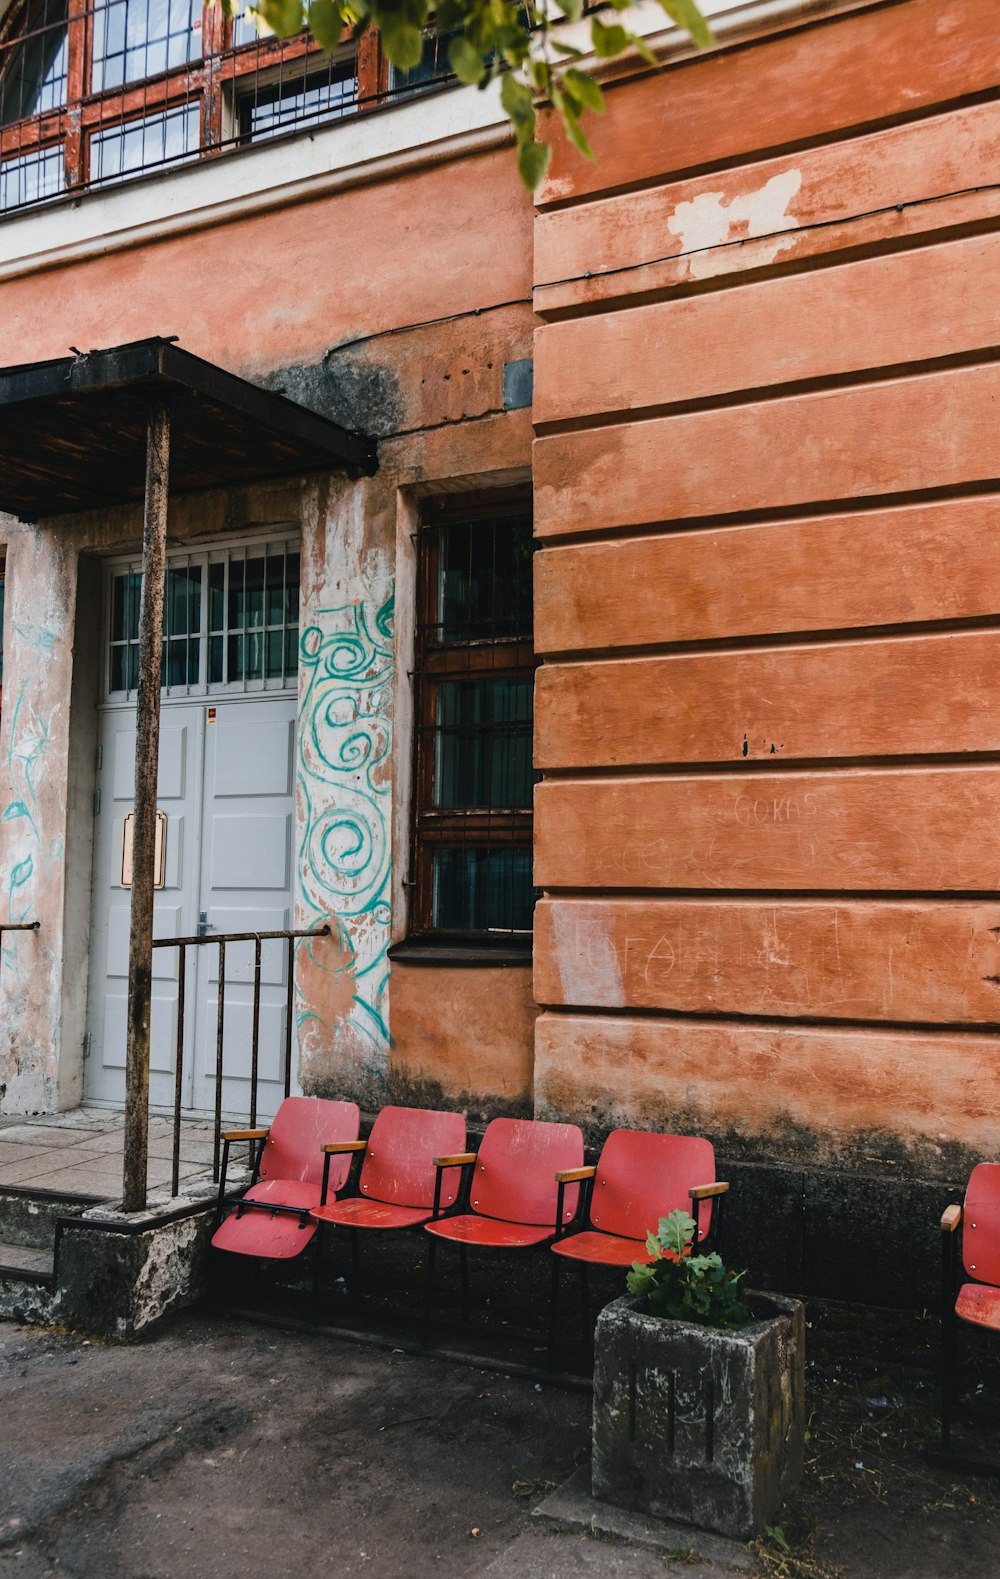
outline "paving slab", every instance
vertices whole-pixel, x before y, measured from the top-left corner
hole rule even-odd
[[[68,1188],[77,1189],[76,1184],[71,1187],[62,1181],[55,1182],[67,1170],[74,1172],[82,1171],[79,1164],[73,1165],[71,1155],[57,1150],[48,1155],[39,1154],[34,1157],[10,1162],[5,1160],[0,1167],[0,1185],[30,1186],[63,1190]],[[78,1188],[85,1193],[83,1185]]]
[[[6,1175],[7,1182],[17,1182],[26,1186],[74,1194],[93,1194],[106,1196],[115,1192],[121,1193],[122,1183],[122,1173],[120,1168],[112,1169],[93,1164],[63,1162],[59,1167],[47,1164],[22,1171],[20,1179],[15,1180]]]
[[[22,1123],[0,1128],[0,1140],[9,1143],[28,1143],[70,1147],[76,1144],[83,1144],[88,1137],[99,1138],[105,1133],[99,1128],[61,1126],[47,1121],[43,1123]]]
[[[537,1529],[522,1535],[482,1571],[482,1579],[588,1579],[669,1579],[722,1579],[724,1570],[705,1563],[679,1549],[675,1555],[626,1545],[574,1532]]]
[[[569,1479],[542,1501],[534,1511],[534,1519],[565,1531],[582,1531],[658,1552],[674,1561],[683,1559],[686,1564],[698,1560],[711,1562],[713,1573],[745,1574],[753,1568],[753,1557],[748,1547],[720,1536],[697,1530],[690,1526],[629,1511],[592,1497],[589,1463],[579,1467]]]
[[[0,1121],[0,1184],[75,1194],[95,1195],[107,1200],[120,1198],[122,1187],[123,1114],[108,1110],[80,1109],[63,1113]],[[182,1121],[179,1190],[184,1195],[197,1185],[199,1192],[212,1173],[212,1123],[186,1119]],[[149,1190],[168,1195],[172,1171],[173,1119],[156,1114],[151,1118],[148,1174]]]

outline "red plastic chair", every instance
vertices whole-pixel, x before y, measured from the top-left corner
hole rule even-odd
[[[378,1113],[367,1142],[329,1144],[324,1147],[327,1167],[333,1157],[354,1152],[363,1155],[356,1193],[327,1204],[325,1187],[322,1194],[323,1203],[311,1212],[312,1221],[351,1230],[353,1285],[357,1292],[359,1269],[359,1230],[389,1231],[417,1227],[429,1221],[436,1207],[450,1207],[458,1196],[459,1178],[447,1179],[436,1196],[436,1185],[442,1176],[434,1164],[440,1154],[460,1151],[466,1145],[466,1123],[464,1115],[454,1112],[387,1106]]]
[[[459,1244],[461,1255],[463,1320],[467,1320],[468,1298],[467,1249],[525,1249],[551,1242],[563,1221],[571,1221],[577,1209],[578,1185],[557,1186],[555,1174],[580,1167],[583,1159],[583,1133],[577,1125],[498,1118],[488,1124],[479,1152],[438,1157],[438,1182],[433,1219],[424,1226],[431,1238],[428,1257],[424,1325],[425,1338],[429,1328],[437,1240]],[[449,1216],[439,1216],[446,1171],[461,1168],[461,1196],[458,1211]]]
[[[328,1164],[322,1149],[326,1143],[357,1140],[361,1117],[357,1104],[303,1097],[288,1097],[282,1103],[269,1129],[236,1130],[223,1133],[224,1153],[219,1198],[220,1213],[224,1209],[226,1176],[230,1145],[239,1140],[260,1141],[250,1187],[213,1236],[212,1246],[219,1251],[260,1258],[287,1259],[300,1255],[314,1238],[317,1226],[309,1214],[321,1204],[324,1170]],[[350,1155],[334,1158],[329,1170],[328,1188],[336,1192],[345,1185],[350,1167]]]
[[[697,1248],[710,1251],[719,1239],[723,1199],[729,1184],[715,1179],[715,1152],[708,1139],[620,1129],[608,1135],[597,1165],[558,1174],[560,1231],[551,1247],[553,1255],[549,1342],[554,1343],[561,1260],[576,1261],[581,1274],[581,1305],[585,1335],[589,1329],[588,1264],[628,1268],[634,1261],[651,1262],[645,1241],[649,1232],[655,1232],[660,1219],[676,1209],[688,1210],[697,1223]],[[584,1187],[577,1231],[564,1232],[563,1190],[582,1182]]]
[[[1000,1475],[1000,1461],[971,1449],[954,1450],[951,1445],[951,1423],[958,1404],[958,1321],[980,1328],[1000,1332],[1000,1163],[983,1163],[974,1167],[967,1187],[964,1206],[950,1205],[942,1215],[942,1339],[941,1448],[926,1451],[929,1461],[965,1472]],[[982,1405],[970,1411],[996,1420],[997,1408]]]

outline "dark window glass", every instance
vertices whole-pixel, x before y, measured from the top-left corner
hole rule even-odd
[[[7,126],[23,118],[61,108],[67,101],[67,0],[32,0],[24,13],[17,41],[0,51],[0,125]]]
[[[341,117],[354,109],[357,101],[357,78],[355,64],[351,62],[332,62],[321,71],[295,71],[294,65],[283,67],[281,79],[268,83],[255,83],[253,90],[238,97],[237,106],[240,136],[248,141],[257,141]]]
[[[168,569],[165,586],[161,684],[165,687],[196,685],[200,680],[199,670],[202,568],[196,565]],[[115,576],[112,581],[110,690],[133,690],[137,687],[139,666],[138,643],[141,591],[141,573],[130,571]]]
[[[145,169],[182,161],[196,156],[199,142],[199,109],[195,103],[165,112],[137,118],[92,135],[90,139],[90,176],[92,184],[108,184]]]
[[[436,757],[434,773],[435,806],[444,809],[508,808],[531,809],[532,800],[532,676],[437,682],[436,689]]]
[[[488,520],[463,523],[458,522],[445,534],[438,563],[436,608],[437,640],[444,644],[532,637],[532,548],[530,518],[522,516],[511,520]]]
[[[415,67],[403,70],[394,66],[390,66],[390,89],[393,94],[401,97],[450,78],[449,45],[462,29],[454,29],[444,32],[428,31],[424,36],[421,60]]]
[[[98,3],[94,11],[93,38],[92,89],[97,92],[156,75],[186,63],[201,54],[202,0],[110,0],[110,3]]]
[[[452,932],[525,932],[531,930],[534,895],[532,884],[532,854],[530,849],[460,847],[437,847],[433,853],[433,912],[435,929]]]
[[[64,165],[62,144],[56,146],[4,159],[0,164],[0,212],[38,202],[59,193],[64,187]]]
[[[299,554],[285,553],[280,547],[243,560],[233,559],[226,565],[213,565],[210,582],[210,617],[212,629],[222,629],[222,611],[227,611],[226,638],[211,636],[209,647],[209,683],[279,680],[290,678],[298,669]]]
[[[417,750],[414,834],[416,930],[469,934],[529,932],[534,901],[532,881],[532,726],[534,671],[532,640],[532,531],[530,514],[518,508],[506,511],[457,513],[423,529],[419,541],[417,676]]]

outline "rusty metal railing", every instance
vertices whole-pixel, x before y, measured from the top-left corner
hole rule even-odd
[[[41,922],[37,921],[14,923],[8,922],[0,922],[0,948],[2,948],[3,937],[5,933],[39,931]],[[0,965],[2,965],[2,952],[0,952]]]
[[[256,1128],[258,1087],[262,944],[267,941],[284,940],[287,945],[287,990],[284,1041],[284,1096],[290,1095],[292,1072],[292,1039],[294,1016],[294,968],[296,944],[300,939],[329,936],[332,930],[328,924],[318,929],[246,932],[154,939],[153,948],[179,948],[177,1019],[173,1124],[171,1194],[177,1196],[179,1183],[181,1122],[184,1070],[186,960],[188,947],[212,945],[219,947],[216,1037],[215,1112],[213,1154],[213,1181],[219,1181],[223,1092],[226,948],[229,943],[254,942],[253,1018],[251,1048],[251,1086],[249,1128]]]

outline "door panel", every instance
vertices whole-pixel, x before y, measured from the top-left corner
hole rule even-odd
[[[284,696],[249,702],[239,697],[217,699],[214,721],[207,724],[205,746],[201,911],[205,912],[212,933],[282,930],[292,925],[291,883],[293,814],[295,697]],[[248,942],[227,947],[223,1110],[243,1114],[249,1112],[254,946]],[[272,940],[262,946],[258,1116],[271,1117],[283,1095],[286,998],[286,943]],[[199,1034],[195,1055],[193,1100],[196,1107],[209,1110],[214,1106],[218,977],[218,948],[209,946],[199,950],[197,987]],[[298,1064],[293,1041],[293,1070]]]
[[[124,820],[133,807],[135,732],[132,709],[105,709],[101,722],[100,810],[95,820],[95,876],[92,931],[87,1096],[93,1100],[124,1101],[130,890],[121,886]],[[166,816],[165,885],[154,897],[154,935],[160,937],[192,934],[197,923],[204,707],[175,705],[162,709],[157,804]],[[150,1101],[155,1107],[173,1104],[177,1017],[177,952],[155,949],[153,959]],[[186,1024],[185,1065],[190,1070],[195,1028]]]
[[[221,815],[212,811],[210,827],[206,828],[210,851],[210,891],[212,895],[236,891],[249,891],[267,893],[288,892],[289,877],[291,813],[260,815],[234,813]]]

